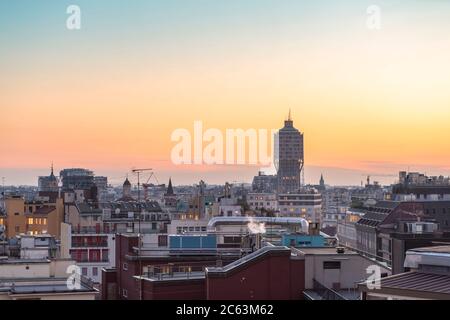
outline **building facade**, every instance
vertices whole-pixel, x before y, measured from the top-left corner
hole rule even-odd
[[[285,121],[283,128],[279,130],[276,139],[276,147],[275,154],[277,158],[275,162],[277,169],[278,193],[297,193],[301,186],[301,173],[303,169],[304,161],[304,157],[303,134],[293,126],[293,121],[289,112],[288,120]]]

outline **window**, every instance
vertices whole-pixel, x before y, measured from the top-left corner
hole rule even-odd
[[[15,232],[20,232],[20,227],[18,226],[15,227]]]
[[[33,225],[33,218],[28,218],[27,220],[29,225]]]
[[[82,274],[83,276],[87,276],[88,274],[88,272],[87,267],[83,267],[82,270]]]
[[[128,298],[128,291],[125,289],[122,290],[122,295],[124,298]]]
[[[339,261],[324,261],[323,264],[323,269],[341,269],[341,262]]]
[[[103,249],[105,250],[102,250],[102,261],[107,262],[109,261],[109,251],[107,249]]]
[[[98,268],[97,267],[93,267],[93,276],[98,276]]]
[[[123,270],[126,271],[128,270],[128,264],[127,263],[123,263]]]
[[[158,246],[161,247],[167,247],[168,245],[168,240],[167,235],[159,235],[158,238]]]

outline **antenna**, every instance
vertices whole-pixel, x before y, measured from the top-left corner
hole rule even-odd
[[[142,261],[140,258],[141,251],[142,245],[141,225],[142,215],[142,208],[139,212],[138,229],[138,253],[139,269],[139,273],[142,278]],[[146,172],[146,171],[150,171],[154,170],[150,168],[145,168],[143,169],[132,169],[132,172],[137,174],[138,180],[138,202],[140,205],[140,174]],[[142,279],[139,279],[139,299],[143,301],[142,284]]]

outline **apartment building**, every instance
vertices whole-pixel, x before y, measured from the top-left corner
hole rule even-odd
[[[61,255],[64,257],[69,257],[75,261],[76,265],[80,267],[82,275],[97,284],[101,283],[101,272],[102,268],[109,268],[115,266],[115,234],[109,232],[100,227],[83,228],[75,227],[65,223],[62,225],[61,248]]]
[[[72,274],[67,272],[70,268],[69,267],[75,265],[75,261],[68,259],[24,259],[9,258],[5,259],[0,259],[0,300],[94,300],[98,293],[89,280],[81,276],[78,282],[72,286],[68,286],[68,277]]]
[[[49,234],[54,236],[59,240],[61,232],[60,227],[64,217],[64,210],[63,199],[59,197],[54,199],[44,197],[39,200],[31,201],[26,201],[22,196],[8,196],[5,200],[5,205],[6,217],[3,218],[6,229],[6,236],[9,238],[22,234],[28,234],[32,235],[43,234]]]

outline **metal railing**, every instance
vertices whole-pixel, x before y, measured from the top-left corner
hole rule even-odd
[[[102,247],[108,247],[108,242],[106,241],[102,241],[104,242],[96,243],[78,243],[72,242],[72,247],[75,248],[81,248],[85,247],[89,248]]]
[[[313,289],[316,293],[322,297],[322,300],[347,300],[346,298],[334,290],[325,286],[319,282],[315,279],[313,279]]]

